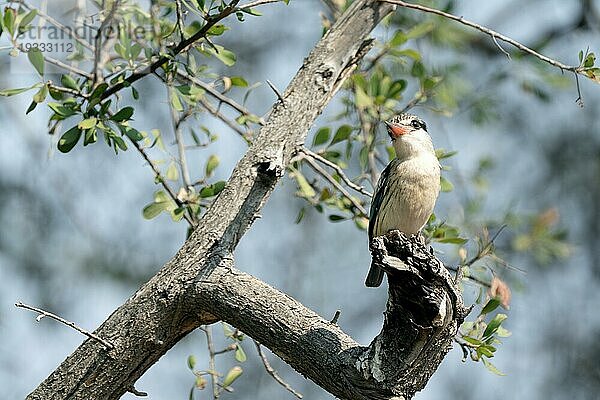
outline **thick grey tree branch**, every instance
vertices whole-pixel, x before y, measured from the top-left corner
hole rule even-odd
[[[385,236],[376,238],[372,245],[373,262],[387,272],[390,285],[388,302],[382,331],[369,346],[362,346],[349,336],[336,324],[321,317],[294,299],[247,274],[234,268],[232,259],[225,259],[204,280],[196,282],[187,299],[189,310],[206,310],[261,342],[297,370],[340,399],[367,400],[393,400],[408,399],[423,388],[451,347],[452,341],[468,310],[463,305],[461,296],[453,279],[429,247],[414,237],[408,238],[397,230]]]
[[[327,104],[348,73],[365,53],[365,41],[369,33],[394,6],[373,0],[356,0],[314,48],[284,93],[284,104],[280,100],[274,105],[268,122],[260,131],[250,148],[235,168],[225,188],[204,215],[197,228],[174,257],[152,278],[110,316],[94,333],[116,345],[108,352],[96,341],[87,340],[29,395],[27,399],[117,399],[130,389],[138,378],[179,340],[200,325],[214,322],[226,314],[227,309],[219,309],[219,318],[203,307],[189,308],[190,301],[198,296],[197,289],[207,287],[203,282],[212,282],[218,275],[217,266],[230,261],[237,243],[255,219],[298,147],[302,145],[311,125]],[[303,352],[283,354],[273,339],[255,337],[295,366],[302,363]],[[310,376],[320,383],[318,376],[331,361],[326,357],[310,367]],[[251,295],[254,288],[250,286],[246,295]],[[241,319],[230,315],[224,320]],[[242,315],[253,314],[248,308]],[[332,349],[319,355],[326,356]]]

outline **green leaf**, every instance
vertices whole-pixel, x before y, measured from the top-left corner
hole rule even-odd
[[[454,188],[453,184],[448,180],[444,177],[442,176],[440,179],[440,190],[443,192],[449,192],[453,190]]]
[[[33,111],[37,106],[38,103],[36,101],[32,101],[29,106],[27,110],[26,111],[26,115]]]
[[[458,153],[457,151],[453,151],[447,152],[443,149],[436,149],[435,151],[436,157],[440,160],[452,157]]]
[[[176,111],[181,112],[185,109],[184,108],[179,98],[179,97],[175,91],[176,90],[170,89],[172,93],[170,98],[172,107],[176,110]]]
[[[484,337],[488,337],[495,333],[498,328],[502,323],[502,322],[508,318],[506,314],[497,314],[488,325],[485,330],[483,335]]]
[[[79,85],[77,83],[74,78],[69,75],[62,75],[61,78],[61,84],[66,87],[75,90],[79,91],[80,89]]]
[[[317,132],[314,137],[313,142],[313,146],[318,146],[323,144],[327,142],[328,141],[330,136],[331,130],[329,127],[321,127]]]
[[[482,315],[487,314],[493,311],[501,304],[500,300],[496,298],[491,298],[486,304],[483,308],[479,315]]]
[[[466,342],[475,346],[479,346],[483,345],[483,342],[475,338],[473,338],[469,336],[465,336],[461,338],[466,341]]]
[[[123,151],[126,151],[127,149],[127,145],[124,140],[120,137],[118,136],[113,136],[114,143],[116,147],[115,148],[115,152],[117,152],[117,147]]]
[[[448,238],[443,238],[436,240],[437,242],[441,243],[456,244],[460,244],[460,245],[464,244],[468,242],[468,239],[457,237],[446,237]]]
[[[408,39],[405,33],[401,30],[397,30],[394,35],[392,39],[390,40],[388,44],[392,47],[396,47],[401,45],[407,41]]]
[[[224,333],[225,336],[230,338],[233,337],[233,331],[227,324],[222,322],[222,326]]]
[[[123,121],[130,120],[134,112],[134,108],[127,106],[129,107],[124,107],[111,117],[110,116],[110,120],[117,122],[121,122]]]
[[[39,90],[33,97],[33,101],[36,103],[40,103],[44,102],[49,92],[48,85],[43,85]]]
[[[503,338],[506,337],[510,337],[512,334],[513,333],[501,326],[500,325],[496,331],[496,335]]]
[[[108,83],[104,82],[95,87],[90,96],[88,100],[89,102],[89,106],[87,107],[92,107],[99,103],[102,95],[106,90],[108,87]]]
[[[194,355],[189,355],[187,359],[187,364],[189,369],[193,371],[196,364],[196,359]]]
[[[166,204],[165,202],[161,202],[159,203],[153,202],[144,207],[143,211],[142,212],[144,218],[149,220],[154,218],[159,215],[162,211],[166,210]]]
[[[96,127],[91,127],[93,128],[88,129],[85,131],[84,140],[84,146],[86,146],[89,144],[95,143],[97,140],[97,132]]]
[[[484,358],[481,359],[486,368],[491,372],[497,375],[501,376],[505,376],[506,374],[503,373],[499,370],[490,362]]]
[[[230,369],[223,380],[222,385],[223,387],[227,387],[229,386],[237,379],[241,376],[243,372],[242,368],[238,366],[234,366],[234,367]]]
[[[33,85],[28,87],[0,90],[0,96],[7,96],[5,97],[16,95],[43,86],[43,83],[37,83]]]
[[[206,186],[201,189],[199,194],[201,198],[205,198],[215,196],[221,192],[224,188],[226,184],[227,183],[223,181],[219,181],[211,185]]]
[[[73,115],[77,112],[73,107],[75,107],[75,104],[71,103],[63,103],[65,104],[51,102],[47,104],[49,108],[51,108],[52,111],[63,119],[69,117]]]
[[[219,156],[217,156],[213,154],[208,159],[206,164],[205,171],[207,177],[210,177],[215,169],[218,167],[220,161],[218,157]]]
[[[33,9],[22,17],[19,22],[19,26],[21,27],[25,27],[31,23],[37,14],[37,9]]]
[[[171,219],[175,222],[181,221],[180,220],[184,217],[186,209],[185,207],[179,207],[171,211]]]
[[[16,16],[15,14],[15,10],[11,8],[7,7],[4,11],[5,11],[3,19],[3,25],[6,30],[10,33],[11,37],[13,36],[16,28],[15,23]]]
[[[82,132],[78,126],[75,126],[65,132],[61,137],[58,142],[58,149],[63,153],[67,153],[72,150],[72,148],[76,145],[79,140],[81,136]]]
[[[433,30],[434,26],[434,22],[428,21],[416,25],[406,33],[406,38],[409,39],[413,39],[418,38],[428,33]]]
[[[310,185],[306,179],[301,173],[297,171],[298,172],[294,172],[293,176],[296,180],[298,184],[300,190],[299,195],[305,198],[310,198],[315,197],[316,193],[312,186]]]
[[[357,108],[362,109],[369,107],[373,105],[373,102],[371,98],[365,91],[362,87],[358,86],[356,88],[356,104]]]
[[[301,222],[305,214],[305,209],[303,206],[299,211],[299,212],[296,218],[295,223],[298,224]]]
[[[333,214],[328,216],[329,220],[333,222],[338,222],[346,220],[347,218],[343,216]]]
[[[490,358],[494,357],[494,355],[490,348],[487,346],[483,345],[483,346],[478,347],[476,351],[477,353],[480,357],[483,356]]]
[[[149,219],[155,218],[158,215],[163,211],[174,211],[177,207],[174,201],[164,192],[164,191],[160,190],[154,193],[154,202],[149,204],[145,206],[142,213],[143,213],[144,218]]]
[[[96,117],[93,117],[82,120],[78,125],[78,127],[82,130],[84,130],[92,128],[96,126],[98,122],[97,118]]]
[[[44,76],[44,58],[42,52],[36,47],[32,47],[27,53],[28,58],[31,63],[34,67],[40,76]]]
[[[222,35],[225,31],[229,29],[229,28],[222,24],[219,24],[212,26],[207,32],[208,35],[217,36]]]
[[[227,66],[231,66],[235,64],[236,60],[236,57],[234,53],[230,51],[219,45],[215,45],[216,50],[212,48],[209,48],[209,52],[211,53]]]
[[[345,140],[348,139],[352,131],[352,127],[348,125],[341,125],[343,126],[339,127],[330,144],[330,146]]]
[[[354,220],[356,226],[361,230],[367,230],[368,228],[369,221],[367,218],[361,217],[355,217]]]
[[[262,16],[262,13],[259,12],[254,9],[250,8],[243,8],[242,11],[243,12],[247,13],[254,16]]]
[[[167,179],[173,181],[177,181],[179,177],[179,175],[177,167],[175,163],[171,162],[166,172],[165,177]]]
[[[248,87],[248,82],[242,77],[238,76],[234,76],[229,79],[231,79],[231,83],[233,86],[244,87]]]
[[[594,66],[595,60],[596,58],[594,53],[589,53],[583,62],[583,67],[586,68],[590,68]]]
[[[398,56],[405,56],[410,58],[415,61],[420,61],[421,59],[421,54],[417,51],[413,49],[404,49],[393,53]]]
[[[240,343],[236,343],[235,359],[239,362],[245,362],[247,358],[247,357]]]
[[[131,139],[131,140],[136,142],[142,140],[144,137],[140,132],[133,128],[129,127],[124,127],[120,126],[122,133],[124,130],[124,134]]]

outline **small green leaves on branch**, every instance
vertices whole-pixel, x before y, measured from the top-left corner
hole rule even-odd
[[[508,318],[506,314],[499,313],[489,320],[487,316],[497,308],[501,304],[501,300],[496,298],[490,298],[483,308],[475,321],[471,322],[464,322],[461,326],[456,340],[462,348],[464,356],[463,363],[469,357],[474,361],[481,361],[489,371],[498,375],[504,375],[501,371],[496,368],[488,359],[493,358],[498,346],[501,342],[499,338],[504,338],[508,337],[512,334],[501,325]]]

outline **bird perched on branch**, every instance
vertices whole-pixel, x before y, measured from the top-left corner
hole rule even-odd
[[[381,173],[370,208],[369,235],[369,244],[374,237],[384,235],[391,230],[399,230],[408,235],[419,233],[431,215],[440,189],[440,165],[435,153],[432,141],[428,133],[425,122],[418,117],[410,114],[399,114],[385,122],[388,133],[392,141],[396,156]],[[377,266],[371,265],[365,284],[369,287],[378,287],[383,279],[384,271]]]

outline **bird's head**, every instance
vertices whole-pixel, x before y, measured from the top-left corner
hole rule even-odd
[[[384,122],[387,128],[387,131],[393,143],[398,158],[408,157],[418,152],[423,151],[433,152],[433,145],[430,137],[427,131],[426,123],[419,117],[411,114],[401,113]]]

